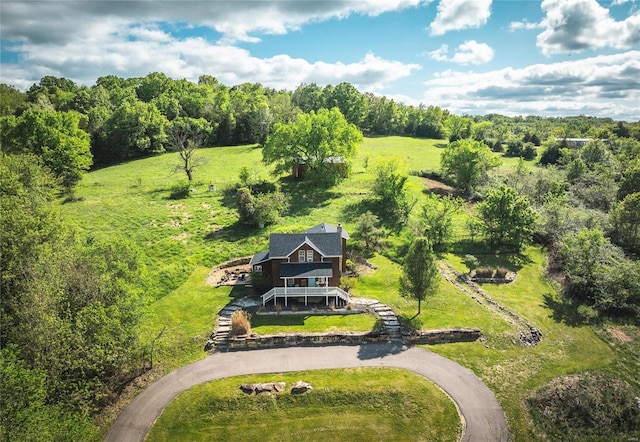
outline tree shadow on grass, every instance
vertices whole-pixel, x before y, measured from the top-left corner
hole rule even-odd
[[[338,198],[342,195],[331,188],[323,188],[310,181],[298,181],[291,177],[286,177],[280,180],[281,188],[282,192],[289,196],[289,207],[285,214],[291,216],[302,216],[310,213],[314,209],[329,205],[331,200]]]
[[[397,315],[399,321],[402,327],[405,331],[412,332],[418,331],[422,329],[423,322],[421,316],[416,313],[412,316],[404,314]]]
[[[571,327],[575,327],[587,324],[594,324],[594,322],[580,313],[580,304],[570,300],[565,299],[557,300],[556,297],[548,293],[543,295],[544,301],[544,306],[551,310],[550,317],[559,323],[563,323]]]
[[[393,232],[398,233],[406,225],[399,221],[397,216],[376,198],[365,198],[361,200],[347,205],[342,209],[341,218],[348,222],[356,222],[359,217],[368,211],[377,216],[382,226]]]
[[[245,285],[237,285],[232,287],[232,289],[229,294],[229,298],[233,300],[248,297],[257,297],[252,287],[249,287]]]
[[[495,268],[502,267],[514,272],[517,272],[527,265],[533,262],[530,256],[521,252],[515,252],[512,250],[497,250],[489,246],[485,243],[473,242],[457,242],[452,245],[450,251],[458,255],[465,255],[469,254],[475,256],[479,262],[479,267],[490,267]]]
[[[377,215],[377,208],[375,202],[371,199],[364,199],[348,204],[342,208],[341,218],[348,222],[355,222],[360,216],[368,211]]]
[[[204,236],[204,240],[222,240],[228,242],[235,242],[248,239],[248,237],[261,234],[260,230],[239,221],[238,221],[230,225],[207,232]]]
[[[304,326],[306,320],[310,317],[307,315],[300,314],[302,315],[255,315],[251,318],[252,327],[269,326],[279,326],[283,327],[292,326]]]

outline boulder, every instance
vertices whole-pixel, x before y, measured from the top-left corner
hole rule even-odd
[[[313,390],[313,387],[308,383],[302,381],[298,381],[292,386],[291,390],[291,394],[303,394],[309,391]]]
[[[254,393],[255,391],[255,386],[252,384],[249,383],[245,383],[240,385],[240,390],[249,395]]]
[[[270,383],[263,383],[255,384],[245,383],[240,385],[240,389],[245,393],[250,394],[258,394],[268,392],[274,392],[278,393],[284,390],[286,383],[284,382],[272,382]]]

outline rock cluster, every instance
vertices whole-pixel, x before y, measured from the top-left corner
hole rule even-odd
[[[269,393],[273,392],[277,394],[285,390],[286,382],[270,382],[268,383],[259,383],[255,384],[249,383],[244,383],[239,386],[240,390],[249,395],[257,395],[263,393]],[[313,388],[309,383],[302,381],[298,381],[291,387],[291,394],[303,394],[309,391],[313,390]]]
[[[284,390],[286,383],[284,382],[272,382],[270,383],[260,383],[258,384],[244,383],[240,385],[240,390],[250,395],[253,394],[258,394],[268,392],[273,392],[278,393]]]

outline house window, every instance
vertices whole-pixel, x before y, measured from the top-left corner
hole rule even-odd
[[[300,262],[304,262],[305,260],[305,251],[303,250],[299,250],[298,255],[298,261]]]
[[[313,250],[307,250],[306,253],[306,258],[307,262],[313,262]]]
[[[262,266],[260,265],[254,265],[253,270],[256,272],[262,272]]]

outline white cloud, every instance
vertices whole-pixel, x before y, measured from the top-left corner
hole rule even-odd
[[[478,65],[486,63],[493,59],[494,53],[493,49],[488,45],[484,43],[479,43],[474,40],[469,40],[459,45],[452,58],[448,58],[448,45],[444,44],[437,50],[426,53],[433,59],[439,61],[446,61],[465,65],[470,64]]]
[[[3,39],[14,40],[25,40],[32,43],[55,42],[59,44],[91,36],[95,27],[105,23],[113,24],[163,22],[207,26],[222,34],[224,41],[243,41],[256,42],[260,39],[252,34],[284,34],[305,24],[335,18],[342,19],[354,14],[375,16],[387,12],[414,7],[430,2],[423,0],[366,0],[354,1],[346,0],[324,1],[266,1],[248,0],[226,1],[191,1],[187,2],[155,0],[143,1],[112,1],[104,0],[73,2],[64,1],[60,2],[50,0],[34,2],[1,2]]]
[[[491,13],[491,8],[492,0],[441,0],[437,8],[437,14],[434,20],[429,27],[431,35],[442,35],[449,31],[471,28],[477,28],[487,23]]]
[[[509,31],[513,32],[514,31],[523,29],[526,30],[538,29],[543,28],[543,27],[542,23],[532,23],[528,21],[525,19],[526,20],[511,22],[509,25]]]
[[[611,47],[619,49],[627,49],[640,43],[640,11],[621,21],[614,20],[609,14],[609,10],[603,7],[595,0],[575,0],[570,2],[561,0],[544,0],[541,6],[543,11],[546,15],[542,22],[545,30],[537,36],[537,45],[545,55],[589,49],[597,49],[607,47]]]
[[[247,50],[229,45],[211,43],[201,38],[177,39],[154,28],[120,26],[102,34],[102,38],[88,44],[84,42],[70,42],[62,45],[22,43],[18,49],[24,54],[21,65],[2,64],[2,81],[23,89],[36,82],[44,75],[64,76],[81,84],[92,85],[99,76],[110,75],[143,76],[150,72],[160,71],[174,78],[184,78],[196,82],[201,74],[215,75],[222,83],[230,85],[246,82],[257,82],[279,89],[292,89],[301,83],[336,84],[344,81],[349,82],[365,91],[382,89],[389,83],[408,76],[421,66],[381,58],[371,53],[366,54],[361,61],[346,64],[318,62],[314,63],[284,54],[266,58],[256,58]]]
[[[444,71],[424,83],[427,88],[422,98],[424,103],[433,103],[459,114],[497,113],[509,115],[524,115],[528,114],[551,115],[583,114],[635,120],[640,113],[640,51],[630,51],[614,55],[600,56],[559,63],[533,65],[520,69],[506,68],[484,73]]]
[[[430,52],[426,52],[425,55],[429,55],[432,59],[439,61],[449,61],[448,54],[448,45],[446,44],[442,44],[441,47],[436,50]]]

